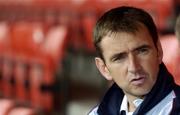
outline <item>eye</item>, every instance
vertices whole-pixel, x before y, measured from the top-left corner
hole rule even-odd
[[[149,50],[148,48],[142,48],[137,50],[138,52],[136,53],[141,54],[146,54],[150,51]]]
[[[119,54],[121,55],[116,55],[118,56],[114,57],[113,61],[116,62],[120,62],[124,61],[127,57],[127,55],[125,54]]]

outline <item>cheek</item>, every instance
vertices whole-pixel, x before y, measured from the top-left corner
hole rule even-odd
[[[145,72],[146,72],[150,75],[151,79],[156,79],[157,73],[158,75],[159,67],[159,62],[157,57],[151,57],[149,60],[143,61],[142,65]]]
[[[121,87],[127,84],[128,84],[127,72],[127,68],[126,70],[125,66],[113,66],[111,69],[110,73],[114,81],[115,82]]]

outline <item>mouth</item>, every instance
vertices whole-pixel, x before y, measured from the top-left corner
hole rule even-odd
[[[140,76],[140,77],[135,78],[131,80],[131,82],[132,84],[137,86],[140,85],[144,84],[145,80],[145,77],[144,76]]]

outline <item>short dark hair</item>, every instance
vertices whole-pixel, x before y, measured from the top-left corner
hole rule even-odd
[[[125,6],[121,6],[123,7],[118,7],[110,10],[105,13],[100,18],[97,22],[95,26],[93,35],[94,39],[94,43],[97,53],[98,56],[104,60],[101,47],[100,48],[100,43],[103,37],[104,37],[108,34],[123,32],[136,33],[141,26],[142,25],[143,25],[147,28],[149,32],[152,37],[153,41],[156,47],[156,43],[158,39],[158,36],[157,29],[153,20],[151,16],[145,11],[141,9],[133,7]]]

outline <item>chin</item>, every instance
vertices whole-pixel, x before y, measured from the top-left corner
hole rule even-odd
[[[149,90],[137,90],[139,91],[135,90],[137,91],[133,92],[135,96],[139,97],[143,97],[149,93],[151,91]]]

